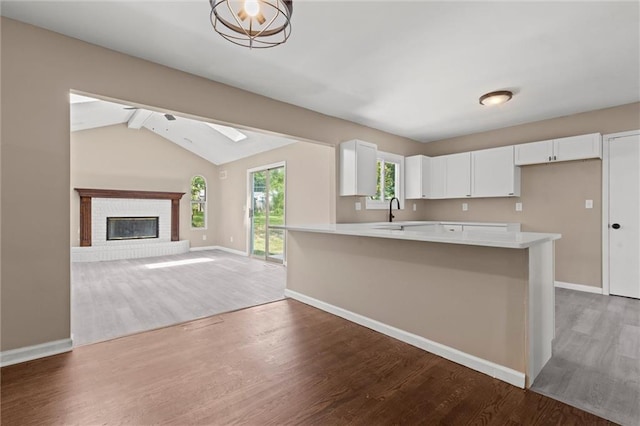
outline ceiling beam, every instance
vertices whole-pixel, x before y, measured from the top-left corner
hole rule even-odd
[[[142,109],[136,109],[128,121],[128,128],[133,129],[139,130],[143,126],[146,121],[153,113],[153,111]]]

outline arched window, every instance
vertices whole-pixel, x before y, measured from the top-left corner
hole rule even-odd
[[[206,203],[207,187],[205,178],[201,176],[195,176],[191,181],[191,227],[195,229],[206,229]]]

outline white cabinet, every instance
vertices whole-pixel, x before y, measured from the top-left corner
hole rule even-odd
[[[595,158],[602,158],[602,152],[601,135],[597,133],[550,140],[523,144],[515,146],[515,164],[520,165],[537,164]]]
[[[340,196],[364,196],[375,195],[376,189],[377,145],[359,140],[351,140],[340,144]]]
[[[446,158],[442,156],[437,157],[432,157],[430,160],[430,192],[429,199],[441,199],[447,197],[446,190]]]
[[[598,133],[594,134],[590,134],[563,138],[554,140],[554,152],[553,161],[565,161],[585,159],[596,158],[602,158],[602,152],[601,135]]]
[[[471,197],[471,152],[463,152],[465,153],[452,154],[439,157],[445,159],[445,198],[454,198]]]
[[[545,141],[535,142],[518,145],[515,146],[515,165],[521,165],[538,164],[550,162],[553,158],[553,140],[549,140]]]
[[[431,181],[431,158],[423,155],[415,155],[417,156],[405,157],[405,199],[414,199],[429,198],[431,193],[430,189]]]
[[[471,193],[472,197],[507,197],[520,195],[520,169],[514,165],[514,146],[507,146],[483,150],[475,151],[471,152],[471,167],[472,171],[471,188]]]

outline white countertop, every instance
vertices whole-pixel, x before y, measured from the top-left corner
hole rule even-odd
[[[561,234],[524,232],[470,231],[447,231],[438,226],[434,226],[432,230],[411,230],[412,226],[423,225],[439,225],[445,224],[452,225],[456,224],[463,225],[486,226],[506,226],[506,223],[454,222],[410,221],[412,222],[386,222],[314,225],[293,225],[284,227],[290,231],[295,231],[319,233],[408,240],[480,246],[523,249],[541,243],[561,239]],[[395,229],[379,229],[382,227],[398,227]],[[406,229],[397,229],[404,226]]]

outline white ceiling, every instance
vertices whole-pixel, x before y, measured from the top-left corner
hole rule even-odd
[[[178,116],[174,116],[175,120],[168,120],[163,113],[144,109],[132,108],[127,105],[74,95],[71,94],[71,131],[77,131],[125,123],[134,131],[145,128],[195,154],[217,165],[226,163],[291,144],[297,141],[282,137],[244,130],[239,131],[247,137],[237,142],[220,133],[232,128],[207,123]]]
[[[96,44],[320,112],[425,142],[532,121],[640,101],[640,3],[636,1],[512,2],[353,1],[295,0],[292,22],[293,31],[288,43],[272,49],[252,50],[233,45],[216,34],[209,23],[209,1],[86,1],[2,1],[1,14]],[[509,103],[495,107],[480,107],[478,97],[487,91],[509,89],[517,93]]]

